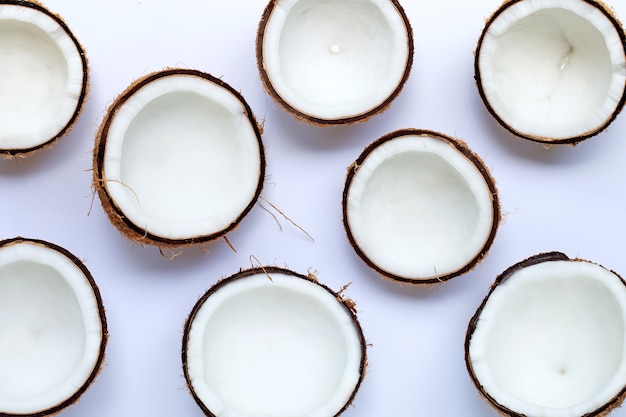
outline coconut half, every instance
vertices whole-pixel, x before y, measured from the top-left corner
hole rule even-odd
[[[69,132],[82,109],[88,91],[88,66],[83,48],[62,19],[38,3],[19,0],[1,0],[0,5],[0,156],[26,156],[37,150],[48,147]]]
[[[297,416],[326,417],[340,415],[353,400],[364,376],[366,364],[366,347],[362,331],[354,310],[354,303],[320,283],[314,277],[301,275],[283,268],[265,267],[242,271],[217,283],[197,302],[187,320],[184,331],[182,354],[184,374],[192,395],[206,415],[225,417]]]
[[[571,258],[556,252],[537,255],[512,266],[498,277],[469,324],[465,345],[466,362],[472,380],[482,395],[501,413],[508,416],[549,417],[603,416],[621,403],[626,392],[626,284],[617,274],[589,261]]]
[[[98,287],[85,265],[65,249],[45,241],[20,238],[0,241],[0,416],[42,416],[54,414],[77,401],[94,380],[102,364],[108,335],[105,314]]]
[[[611,10],[600,2],[593,0],[508,0],[488,20],[480,38],[475,56],[475,75],[480,95],[488,110],[500,124],[514,134],[534,141],[554,144],[565,143],[575,144],[604,130],[616,117],[623,107],[626,99],[626,38],[623,28]]]
[[[407,129],[390,133],[370,144],[349,168],[343,195],[343,220],[348,239],[358,255],[371,267],[386,277],[403,282],[420,284],[444,281],[469,271],[486,255],[494,239],[500,219],[499,201],[494,181],[482,160],[468,148],[465,143],[437,132],[413,129]]]
[[[398,0],[270,0],[265,10],[258,27],[256,47],[257,64],[262,81],[269,95],[286,110],[299,119],[318,125],[347,124],[365,120],[385,110],[400,92],[409,75],[413,58],[413,33],[406,15]]]
[[[265,172],[265,160],[260,131],[250,108],[240,93],[221,80],[200,71],[181,69],[169,69],[147,75],[130,85],[111,105],[97,134],[94,155],[94,186],[111,221],[124,235],[137,242],[166,247],[172,247],[205,243],[220,237],[237,226],[252,207],[261,193]]]

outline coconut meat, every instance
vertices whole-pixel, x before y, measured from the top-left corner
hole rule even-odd
[[[522,415],[553,417],[581,416],[596,410],[617,396],[626,384],[626,288],[620,278],[610,271],[590,262],[574,261],[550,261],[530,266],[516,272],[496,287],[485,305],[471,338],[469,354],[473,371],[484,390],[500,404]]]
[[[60,24],[48,15],[34,8],[10,4],[0,5],[0,98],[0,149],[13,150],[34,148],[47,142],[59,135],[66,127],[76,112],[84,84],[85,70],[80,52],[73,40]]]
[[[329,120],[335,120],[364,114],[385,102],[399,86],[406,70],[409,53],[409,35],[405,22],[390,0],[279,0],[275,6],[265,28],[262,47],[264,67],[275,90],[288,105],[309,116]]]
[[[37,244],[14,244],[0,249],[0,412],[14,414],[30,414],[51,408],[71,397],[88,380],[98,361],[102,337],[102,330],[97,301],[92,288],[80,269],[66,257],[58,252]]]
[[[347,200],[347,215],[351,233],[361,251],[379,268],[396,276],[411,279],[428,279],[453,273],[462,268],[480,253],[490,235],[494,217],[493,198],[484,178],[474,163],[448,143],[437,138],[426,136],[404,136],[386,142],[370,153],[359,167],[350,185]]]
[[[594,131],[612,116],[624,94],[626,86],[626,51],[615,26],[599,8],[586,1],[580,0],[568,1],[546,0],[541,2],[531,1],[521,1],[509,6],[492,21],[482,41],[478,58],[480,77],[486,100],[501,120],[515,130],[527,136],[554,139],[563,139],[580,136]]]
[[[194,319],[188,335],[187,360],[189,378],[194,391],[212,414],[222,417],[266,416],[285,417],[300,416],[319,417],[335,415],[349,402],[361,377],[362,345],[353,318],[337,298],[314,282],[279,273],[261,273],[230,282],[208,297]]]
[[[104,157],[105,185],[113,201],[134,224],[157,236],[172,239],[185,239],[219,232],[230,226],[252,202],[261,180],[261,146],[244,106],[230,91],[201,77],[185,75],[169,75],[147,83],[132,95],[117,111],[109,129]]]

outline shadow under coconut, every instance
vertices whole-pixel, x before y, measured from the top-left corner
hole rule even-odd
[[[135,265],[151,277],[164,276],[179,280],[186,271],[204,267],[212,256],[222,257],[229,254],[224,251],[233,252],[222,239],[209,243],[204,246],[167,249],[163,249],[150,245],[141,245],[126,238],[114,227],[102,212],[102,217],[97,220],[102,223],[101,230],[106,229],[106,234],[100,237],[101,244],[99,246],[103,257],[110,259],[118,259],[120,264],[127,265]]]
[[[24,176],[37,171],[46,169],[42,160],[47,158],[46,151],[41,151],[26,158],[20,157],[12,157],[10,158],[0,157],[0,176],[13,177],[17,177]]]
[[[385,293],[389,294],[393,297],[404,297],[414,299],[433,299],[453,297],[465,294],[469,291],[470,287],[476,285],[476,277],[471,276],[480,272],[481,264],[477,265],[475,269],[452,279],[438,283],[417,284],[395,281],[380,274],[360,260],[349,245],[346,245],[345,253],[343,256],[352,258],[352,267],[354,271],[354,276],[357,277],[368,285],[372,285],[374,289],[374,293]]]
[[[529,160],[548,165],[564,165],[577,164],[596,159],[602,151],[602,146],[598,146],[600,142],[608,142],[602,140],[602,132],[581,142],[577,145],[561,144],[551,145],[532,141],[515,135],[504,128],[485,109],[481,102],[473,101],[472,108],[477,108],[475,116],[486,129],[490,141],[510,157]]]
[[[386,123],[378,121],[384,114],[375,116],[371,120],[344,125],[316,126],[297,119],[277,106],[271,106],[266,117],[264,140],[267,146],[271,147],[275,140],[286,141],[311,151],[325,152],[358,148],[363,148],[381,134],[376,134],[383,129]],[[274,126],[281,127],[275,130]]]
[[[53,144],[51,148],[43,148],[26,157],[22,156],[4,157],[0,156],[0,176],[15,177],[20,177],[48,172],[55,166],[60,166],[71,156],[66,153],[77,148],[74,144],[68,143],[78,138],[71,136],[60,138],[58,142]],[[87,162],[86,167],[90,158],[87,154],[85,159]]]
[[[93,131],[95,127],[91,121],[96,117],[86,102],[86,104],[71,130],[59,138],[48,147],[42,148],[26,156],[0,157],[0,176],[24,176],[30,174],[36,174],[48,172],[55,167],[61,167],[67,164],[67,161],[75,157],[85,161],[80,165],[81,173],[91,167],[91,155]]]
[[[163,275],[173,279],[178,279],[187,271],[193,271],[211,264],[213,260],[219,261],[236,258],[243,252],[243,247],[249,245],[243,242],[253,235],[254,230],[267,214],[257,201],[250,211],[241,221],[236,228],[223,236],[203,244],[173,248],[160,248],[150,244],[142,245],[126,238],[111,224],[103,213],[101,221],[106,223],[107,228],[112,237],[108,240],[116,253],[109,256],[119,257],[130,264],[138,264],[144,272],[155,272],[155,275]]]

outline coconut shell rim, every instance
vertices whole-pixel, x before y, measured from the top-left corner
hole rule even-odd
[[[626,288],[626,282],[620,274],[601,265],[581,258],[571,258],[559,251],[552,251],[550,252],[544,252],[531,256],[508,267],[499,275],[498,275],[468,323],[464,343],[464,359],[467,371],[472,383],[482,398],[502,415],[513,417],[533,417],[522,414],[508,408],[500,403],[484,389],[474,372],[470,355],[470,349],[471,339],[476,328],[481,314],[494,291],[499,285],[507,280],[517,272],[525,268],[545,262],[563,261],[570,262],[587,262],[598,266],[612,273],[617,276]],[[605,416],[620,405],[626,398],[626,384],[611,400],[592,411],[581,416],[582,417],[601,417]]]
[[[388,0],[394,7],[404,23],[407,36],[408,55],[403,75],[396,87],[383,102],[376,106],[356,115],[331,119],[318,117],[299,110],[285,101],[275,88],[267,71],[263,57],[263,44],[266,27],[270,20],[273,10],[280,0],[269,0],[258,24],[255,45],[255,52],[258,72],[266,93],[288,113],[298,120],[319,127],[324,127],[354,124],[367,121],[373,117],[386,111],[400,94],[409,78],[412,68],[414,57],[414,36],[412,27],[406,13],[398,0]]]
[[[0,6],[17,6],[31,8],[43,13],[55,21],[69,37],[75,46],[80,57],[83,70],[83,77],[80,94],[73,114],[64,127],[54,136],[44,142],[34,146],[26,148],[22,148],[0,149],[0,154],[3,158],[10,159],[14,157],[20,157],[25,158],[42,150],[51,149],[62,138],[68,135],[78,120],[84,108],[90,89],[90,73],[89,62],[85,50],[69,27],[61,17],[60,15],[54,13],[38,1],[18,0],[0,0]]]
[[[42,239],[26,238],[20,236],[12,238],[0,240],[0,250],[18,244],[30,244],[44,247],[57,252],[64,256],[78,268],[90,286],[97,305],[99,319],[101,327],[99,350],[98,357],[89,375],[83,384],[74,391],[74,394],[55,405],[47,409],[31,413],[24,414],[6,413],[0,410],[0,417],[41,417],[54,415],[75,404],[91,386],[103,368],[107,344],[109,335],[105,309],[99,288],[92,274],[83,262],[76,256],[68,250],[63,247],[51,242]]]
[[[565,144],[574,146],[581,142],[597,135],[606,130],[620,114],[626,104],[626,84],[625,82],[621,97],[613,112],[607,119],[592,130],[583,133],[579,135],[556,139],[537,135],[528,134],[518,130],[509,125],[500,117],[487,98],[483,88],[483,84],[480,72],[480,54],[484,39],[492,23],[511,6],[524,0],[506,0],[487,18],[478,41],[474,54],[474,78],[479,95],[488,112],[497,122],[501,126],[515,136],[530,141],[547,145],[558,145]],[[609,20],[616,31],[620,39],[625,59],[626,59],[626,33],[620,21],[612,10],[605,4],[601,1],[595,0],[576,0],[589,4],[602,12],[603,15]]]
[[[336,417],[343,413],[354,401],[364,379],[367,367],[367,343],[352,300],[342,298],[341,292],[334,291],[327,285],[322,283],[312,274],[304,275],[284,267],[272,266],[258,266],[245,269],[240,269],[237,273],[221,279],[211,286],[196,302],[184,322],[181,355],[183,374],[187,387],[191,395],[204,414],[210,417],[216,417],[198,396],[190,380],[188,369],[188,354],[189,332],[196,316],[208,298],[224,286],[228,284],[254,275],[263,274],[267,275],[269,280],[272,273],[279,273],[316,284],[335,298],[343,307],[351,319],[352,324],[357,331],[361,348],[361,359],[359,369],[359,379],[346,403],[333,417]]]
[[[264,184],[266,168],[266,160],[261,131],[253,112],[241,93],[220,78],[214,76],[207,72],[199,70],[173,67],[152,72],[142,76],[135,80],[113,100],[106,112],[103,120],[96,133],[93,156],[93,177],[92,184],[110,221],[125,237],[138,244],[147,244],[163,248],[172,248],[203,245],[219,239],[236,228],[252,209],[261,195]],[[132,95],[151,82],[169,76],[184,76],[199,77],[229,91],[241,104],[245,115],[250,123],[256,137],[259,148],[259,178],[256,190],[249,203],[239,215],[226,227],[210,234],[180,239],[174,239],[156,235],[137,225],[127,218],[122,210],[109,195],[106,185],[107,180],[104,170],[104,157],[108,132],[111,124],[117,113],[124,105]]]
[[[408,128],[394,131],[383,136],[366,146],[358,158],[349,166],[342,195],[342,215],[343,225],[350,245],[365,264],[384,278],[403,284],[420,285],[429,285],[441,283],[465,274],[475,268],[486,257],[494,242],[502,217],[498,192],[495,181],[483,160],[463,141],[433,130]],[[363,163],[376,148],[386,142],[404,137],[405,136],[417,136],[432,137],[442,140],[457,150],[477,168],[483,177],[492,197],[492,207],[493,213],[492,226],[489,234],[479,253],[461,268],[453,272],[435,277],[421,278],[399,276],[388,271],[375,264],[364,252],[359,246],[354,237],[349,223],[347,202],[351,184],[359,169]]]

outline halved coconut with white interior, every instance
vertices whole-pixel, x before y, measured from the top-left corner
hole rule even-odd
[[[0,155],[7,157],[18,155],[25,156],[37,150],[48,147],[69,132],[82,109],[88,91],[88,65],[83,49],[64,21],[37,2],[17,0],[0,0]]]
[[[183,69],[170,69],[150,74],[131,84],[111,105],[97,134],[94,155],[94,186],[111,221],[125,235],[134,241],[165,247],[173,247],[205,243],[222,236],[236,227],[253,206],[261,192],[265,173],[265,160],[260,131],[253,113],[241,94],[220,79],[199,71]]]
[[[0,241],[0,416],[44,416],[54,414],[77,401],[94,380],[100,369],[103,360],[108,335],[104,308],[97,285],[84,264],[65,249],[45,241],[21,238]]]
[[[564,143],[575,144],[604,130],[617,116],[626,101],[626,38],[623,28],[611,10],[597,0],[508,0],[488,19],[477,46],[475,57],[475,75],[480,95],[488,110],[500,124],[514,134],[533,141],[554,144]]]
[[[242,271],[217,283],[203,295],[194,307],[186,322],[183,340],[182,359],[185,378],[192,395],[205,414],[212,416],[258,417],[265,416],[337,416],[352,403],[364,376],[366,365],[366,346],[363,334],[354,310],[354,303],[320,283],[315,277],[302,275],[286,269],[274,267],[262,267]]]
[[[494,181],[482,160],[461,141],[436,132],[413,129],[407,129],[390,133],[369,145],[349,169],[343,194],[343,221],[350,242],[358,255],[370,266],[386,277],[405,282],[419,284],[444,281],[467,272],[483,259],[493,242],[500,219],[499,201]]]
[[[413,33],[406,15],[398,0],[270,0],[265,10],[258,28],[256,47],[257,64],[263,84],[271,97],[285,109],[300,120],[319,125],[346,124],[365,120],[385,110],[400,92],[409,75],[413,58]]]
[[[465,358],[472,381],[483,396],[501,413],[508,416],[545,417],[558,417],[603,416],[621,403],[626,395],[626,284],[616,273],[589,261],[569,258],[562,253],[555,252],[537,255],[512,266],[499,276],[469,323],[465,345]]]

